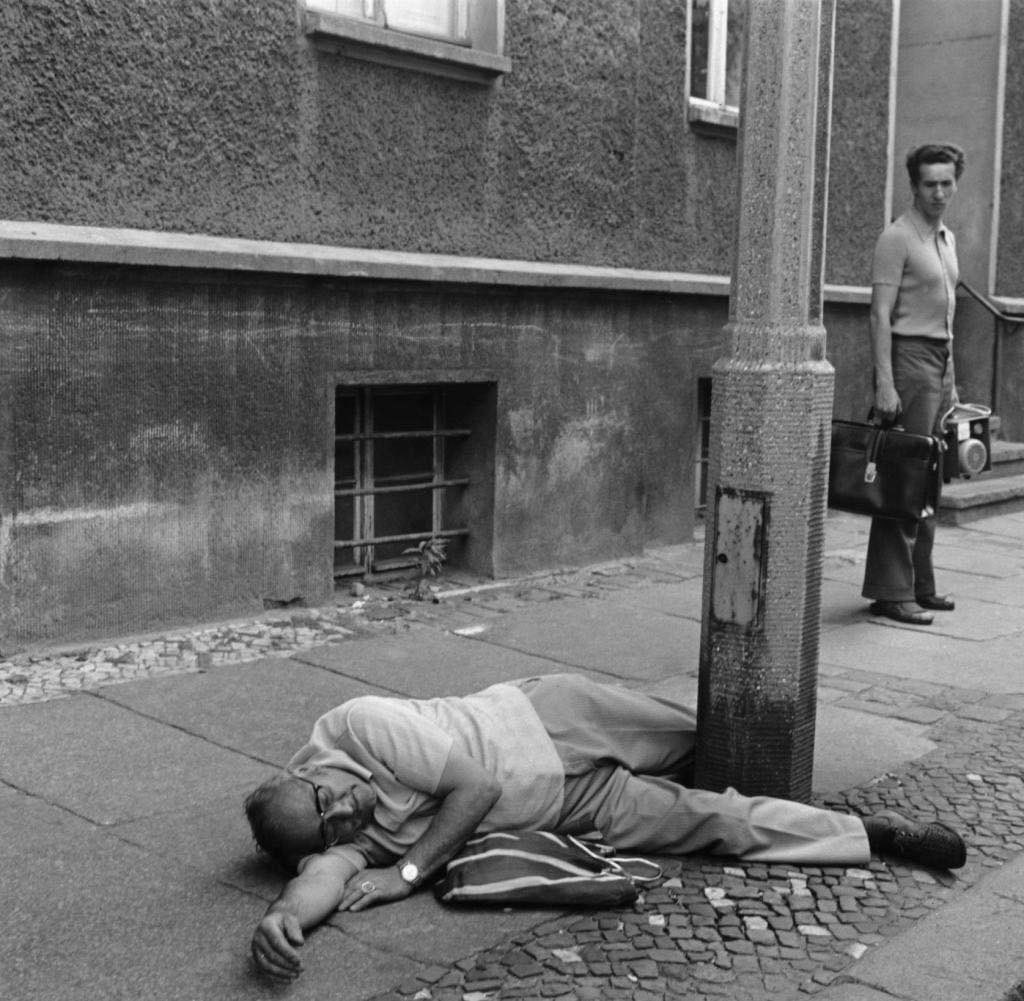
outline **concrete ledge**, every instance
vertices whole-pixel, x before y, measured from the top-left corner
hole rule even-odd
[[[180,233],[0,220],[0,259],[209,269],[373,279],[565,288],[582,288],[698,295],[728,296],[730,281],[726,276],[458,256],[254,240]]]
[[[195,234],[8,220],[0,220],[0,260],[22,260],[204,269],[351,278],[552,288],[573,288],[729,297],[730,276],[408,252],[256,240]],[[870,289],[851,286],[825,286],[827,301],[869,303]]]

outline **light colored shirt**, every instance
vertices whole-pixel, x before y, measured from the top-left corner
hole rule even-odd
[[[527,696],[515,684],[501,683],[468,696],[416,700],[371,696],[355,698],[328,712],[316,722],[310,740],[289,762],[289,769],[305,764],[340,767],[370,783],[378,797],[372,821],[350,845],[336,846],[328,851],[344,856],[357,866],[388,864],[405,853],[424,834],[440,804],[436,791],[452,749],[456,747],[482,766],[499,781],[503,793],[477,829],[481,832],[552,827],[562,809],[565,772],[557,750]]]
[[[872,283],[893,286],[899,289],[891,320],[892,335],[913,336],[947,340],[952,338],[956,286],[959,276],[954,234],[941,221],[936,229],[915,209],[911,208],[884,229],[876,244],[872,269]]]

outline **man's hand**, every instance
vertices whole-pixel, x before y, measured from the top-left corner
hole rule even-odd
[[[890,385],[880,385],[876,388],[874,411],[877,418],[887,422],[892,422],[898,417],[901,411],[901,401],[894,387]]]
[[[360,911],[376,905],[405,898],[411,894],[413,888],[399,874],[397,865],[386,868],[365,869],[351,878],[345,888],[337,910]]]
[[[299,955],[295,947],[300,947],[305,943],[298,917],[286,911],[271,911],[266,914],[257,927],[252,940],[252,954],[255,962],[262,972],[272,978],[291,981],[298,977],[302,968]]]

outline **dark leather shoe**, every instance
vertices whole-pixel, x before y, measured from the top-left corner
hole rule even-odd
[[[938,822],[922,823],[913,822],[892,811],[885,811],[865,820],[865,829],[869,831],[869,842],[875,851],[931,868],[958,869],[966,863],[966,847],[961,837],[948,827]]]
[[[870,605],[869,610],[873,615],[883,616],[902,623],[916,625],[930,625],[933,621],[933,615],[917,607],[914,603],[904,602],[876,601]]]
[[[951,596],[947,595],[922,595],[916,597],[916,601],[922,608],[934,611],[953,611],[955,608],[955,602]]]

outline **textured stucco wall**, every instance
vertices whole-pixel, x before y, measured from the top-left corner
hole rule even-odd
[[[31,5],[5,5],[0,20],[0,88],[7,96],[0,111],[0,216],[422,251],[653,267],[726,269],[729,255],[720,238],[731,211],[733,143],[692,137],[685,128],[681,94],[686,43],[684,6],[599,0],[567,14],[557,3],[507,4],[506,49],[515,69],[499,86],[489,87],[354,60],[315,49],[301,32],[294,0],[268,0],[257,5],[238,0],[75,3],[42,0]]]
[[[885,221],[889,76],[893,8],[890,0],[856,0],[855,4],[841,1],[837,4],[833,78],[832,124],[826,250],[826,280],[838,284],[869,285],[873,246]]]
[[[1003,124],[1003,147],[1000,183],[1001,189],[998,255],[995,288],[997,294],[1024,299],[1024,198],[1019,194],[1024,188],[1024,0],[1010,0],[1009,24]]]
[[[718,273],[729,272],[734,225],[735,137],[714,137],[688,128],[684,93],[686,51],[685,5],[650,0],[595,0],[575,7],[549,2],[507,3],[506,48],[514,69],[497,86],[483,86],[355,60],[316,49],[302,32],[295,1],[105,0],[101,2],[38,1],[0,7],[0,131],[0,217],[407,250]],[[877,153],[883,146],[888,39],[882,0],[862,0],[853,13],[840,3],[836,73],[834,224],[830,234],[831,279],[860,280],[863,232],[877,225]]]
[[[637,552],[647,542],[678,541],[692,534],[696,365],[707,365],[691,346],[716,341],[724,318],[719,300],[691,310],[684,300],[655,295],[589,295],[419,287],[365,282],[266,280],[260,285],[126,269],[20,265],[4,268],[0,290],[0,350],[9,362],[0,377],[5,468],[14,472],[0,483],[0,612],[4,642],[132,631],[180,621],[258,610],[265,598],[327,601],[331,592],[333,490],[331,433],[335,381],[377,381],[371,373],[404,373],[404,382],[432,381],[432,372],[458,372],[462,381],[497,381],[492,558],[498,575]]]

